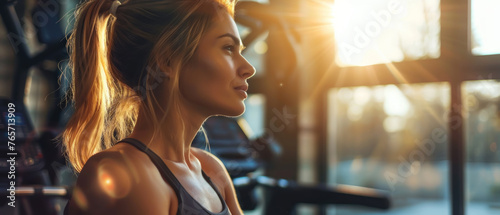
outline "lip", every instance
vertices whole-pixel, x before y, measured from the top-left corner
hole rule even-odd
[[[248,96],[247,92],[246,91],[248,90],[248,86],[249,85],[245,84],[234,88],[237,92],[245,98],[249,97]]]
[[[240,89],[236,89],[236,91],[246,99],[248,96],[246,91]]]
[[[248,85],[246,84],[242,85],[239,86],[234,88],[234,89],[238,90],[242,90],[246,92],[248,89]]]

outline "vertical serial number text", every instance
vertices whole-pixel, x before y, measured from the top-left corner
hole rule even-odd
[[[8,190],[7,188],[8,194],[7,198],[9,199],[8,205],[15,208],[15,197],[16,191],[15,187],[16,171],[16,158],[17,154],[15,141],[16,137],[15,124],[16,126],[15,115],[15,105],[12,103],[8,103],[7,124],[7,136],[8,138],[7,143],[8,147],[7,156],[7,162],[9,165],[9,171],[7,175],[9,181]]]

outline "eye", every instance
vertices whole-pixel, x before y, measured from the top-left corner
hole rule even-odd
[[[232,53],[236,50],[234,45],[228,45],[224,46],[224,49],[230,52],[231,53]]]

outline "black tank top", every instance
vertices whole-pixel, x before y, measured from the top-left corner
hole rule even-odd
[[[211,179],[207,176],[202,169],[202,174],[205,179],[216,192],[221,202],[223,207],[222,211],[218,213],[214,213],[210,211],[204,207],[191,196],[184,188],[167,166],[157,154],[152,151],[144,144],[138,140],[131,138],[127,138],[118,142],[124,142],[130,144],[147,154],[158,169],[163,178],[169,183],[176,193],[178,200],[178,204],[177,215],[230,215],[227,205],[221,195],[217,188],[213,183]],[[64,215],[68,215],[68,207],[66,206],[64,213]]]

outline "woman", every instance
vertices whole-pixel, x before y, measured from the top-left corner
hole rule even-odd
[[[207,118],[214,115],[239,116],[246,110],[243,101],[246,97],[247,81],[256,71],[240,54],[243,47],[233,18],[234,2],[219,0],[129,0],[122,3],[111,0],[90,0],[79,6],[74,29],[69,41],[70,61],[73,74],[71,95],[76,109],[62,137],[69,160],[76,170],[80,172],[72,197],[64,213],[76,214],[242,214],[230,177],[221,161],[208,152],[190,147],[191,142]]]

